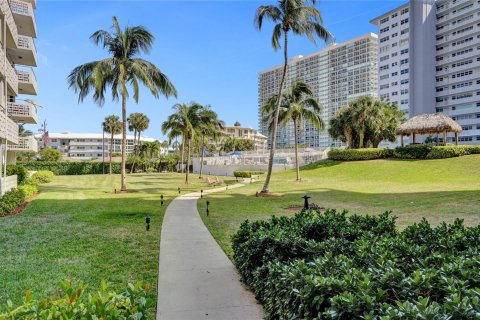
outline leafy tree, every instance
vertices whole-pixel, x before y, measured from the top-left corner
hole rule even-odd
[[[293,122],[295,145],[296,176],[296,180],[300,182],[300,173],[298,157],[298,131],[302,126],[302,122],[305,120],[312,124],[317,130],[324,130],[324,124],[320,116],[321,108],[312,91],[307,84],[301,81],[296,81],[284,94],[279,115],[279,121],[280,125],[285,126],[289,123]],[[264,108],[264,112],[267,113],[267,117],[265,118],[269,126],[269,130],[271,131],[273,127],[273,107],[277,97],[272,97],[269,102]]]
[[[332,38],[331,34],[323,25],[323,20],[319,11],[314,6],[317,0],[279,0],[277,6],[271,5],[261,6],[257,9],[255,17],[255,26],[261,31],[264,19],[271,20],[275,25],[273,31],[271,43],[274,50],[278,50],[281,46],[280,41],[283,33],[284,47],[284,63],[281,81],[279,87],[273,115],[273,126],[271,132],[271,147],[267,174],[264,185],[262,189],[262,193],[267,193],[272,172],[276,140],[276,133],[278,124],[278,120],[288,66],[288,36],[290,31],[299,36],[307,36],[309,40],[316,44],[315,37],[316,36],[325,41],[327,41]]]
[[[37,157],[37,152],[31,151],[27,151],[29,152],[19,152],[17,155],[17,161],[24,162],[30,162],[34,161]]]
[[[166,97],[177,96],[176,89],[165,74],[163,74],[153,63],[137,57],[140,53],[149,53],[155,38],[148,30],[141,26],[120,28],[117,18],[113,16],[113,33],[103,30],[98,30],[90,37],[96,45],[101,45],[111,56],[102,60],[90,62],[77,67],[67,76],[69,85],[79,96],[80,103],[93,90],[93,100],[103,106],[106,91],[110,87],[113,101],[118,101],[121,97],[122,107],[122,158],[121,181],[121,190],[126,190],[126,170],[125,166],[126,158],[127,102],[129,95],[129,85],[133,90],[133,100],[138,103],[140,91],[139,84],[141,83],[146,86],[154,97],[158,98],[162,95]]]
[[[231,137],[227,137],[223,142],[221,146],[221,151],[227,153],[235,151],[250,151],[255,150],[255,145],[254,141],[247,139],[238,139]]]
[[[134,146],[140,145],[141,141],[140,142],[141,133],[147,129],[149,125],[150,120],[145,114],[136,112],[131,114],[127,119],[129,127],[129,131],[134,131]],[[134,155],[130,173],[134,173],[135,161],[136,157],[139,156],[137,152],[138,148],[134,148]],[[137,136],[138,133],[138,138]]]
[[[39,151],[39,157],[40,161],[49,161],[54,162],[59,161],[61,157],[61,153],[57,150],[53,148],[44,148]]]
[[[112,159],[113,153],[114,135],[122,132],[122,124],[120,121],[118,116],[114,115],[110,115],[105,118],[103,124],[102,122],[103,131],[104,131],[111,134],[110,142],[109,159],[109,174],[112,174]]]
[[[370,96],[361,96],[349,102],[349,107],[339,110],[336,114],[330,121],[329,133],[333,138],[338,139],[347,144],[348,148],[359,148],[370,147],[377,148],[381,141],[385,141],[396,142],[396,136],[395,131],[399,125],[405,118],[404,113],[395,105],[385,101],[376,99]]]

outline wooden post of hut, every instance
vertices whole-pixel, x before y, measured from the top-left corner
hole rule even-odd
[[[443,145],[446,146],[447,132],[445,129],[443,132]]]
[[[402,133],[401,138],[401,146],[404,147],[404,137]]]
[[[413,144],[417,143],[416,142],[416,136],[414,131],[413,133]]]
[[[458,132],[455,132],[455,145],[458,146]]]

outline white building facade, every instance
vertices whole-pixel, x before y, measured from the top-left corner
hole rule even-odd
[[[370,33],[346,42],[330,44],[324,49],[308,56],[296,56],[289,61],[285,85],[287,89],[295,80],[301,80],[308,84],[322,107],[321,116],[327,128],[320,132],[305,120],[299,132],[299,144],[309,147],[316,148],[336,147],[341,146],[341,142],[331,138],[328,134],[329,119],[339,110],[348,106],[348,102],[359,96],[366,95],[377,96],[377,89],[378,69],[377,65],[378,45],[378,39],[376,34]],[[263,121],[263,108],[272,96],[278,94],[283,69],[283,65],[259,72],[258,99],[258,110],[259,126],[261,133],[269,138],[269,147],[271,143],[271,136],[268,131],[268,126]],[[278,127],[276,147],[281,148],[286,148],[294,146],[294,132],[293,124],[291,123],[284,127]]]
[[[113,143],[111,143],[111,135],[106,133],[105,134],[89,133],[72,133],[67,132],[63,133],[49,133],[49,141],[47,146],[57,150],[61,153],[63,158],[75,160],[88,160],[106,158],[110,157],[110,149],[112,153],[119,154],[122,150],[121,146],[122,142],[122,134],[114,135]],[[127,134],[127,154],[133,153],[134,143],[134,137]],[[39,148],[44,148],[45,144],[42,139],[42,135],[36,135],[36,137]],[[149,142],[153,142],[157,141],[156,139],[144,137],[140,137],[140,143]],[[160,153],[164,155],[168,153],[167,148],[161,147]]]
[[[266,149],[267,145],[267,137],[256,130],[248,127],[242,126],[238,123],[233,125],[225,126],[224,125],[223,134],[231,138],[238,139],[250,140],[254,142],[256,150],[262,150]]]
[[[19,133],[19,124],[37,124],[37,105],[28,97],[32,95],[37,95],[38,90],[36,78],[32,68],[37,66],[37,54],[34,41],[37,35],[35,15],[36,0],[0,0],[0,160],[0,195],[17,185],[16,178],[6,177],[5,164],[15,163],[17,153],[27,151],[37,151],[37,145],[33,136],[27,136]],[[10,183],[9,180],[15,181],[15,183]]]
[[[465,144],[480,144],[480,2],[476,0],[411,0],[403,5],[372,20],[379,30],[379,82],[378,95],[395,103],[411,117],[419,114],[441,112],[450,116],[462,126],[463,130],[459,137],[459,142]],[[446,143],[453,143],[454,137],[449,135]]]

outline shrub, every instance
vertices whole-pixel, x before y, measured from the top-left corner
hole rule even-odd
[[[7,165],[6,170],[7,176],[17,175],[17,181],[18,185],[20,185],[24,183],[25,179],[27,179],[28,175],[28,171],[24,166],[20,165]]]
[[[18,185],[18,189],[24,193],[24,198],[27,199],[31,198],[31,197],[37,193],[38,193],[38,186],[35,184],[27,184],[19,186]]]
[[[125,292],[118,294],[107,290],[107,286],[103,280],[99,291],[87,293],[82,283],[76,284],[72,281],[65,280],[61,282],[61,288],[58,292],[59,296],[48,299],[44,299],[40,300],[34,299],[31,291],[27,291],[23,305],[15,306],[10,302],[2,308],[0,305],[0,319],[5,320],[22,319],[26,320],[45,319],[134,319],[138,320],[147,318],[145,313],[147,308],[151,303],[147,293],[151,290],[151,286],[139,283],[135,286],[130,284]]]
[[[44,148],[39,151],[39,156],[41,161],[53,161],[55,162],[61,159],[61,154],[58,150],[51,148]]]
[[[234,260],[244,282],[252,288],[257,297],[264,305],[266,319],[447,319],[451,318],[465,319],[475,317],[480,300],[479,248],[480,242],[480,227],[466,228],[461,220],[457,220],[451,225],[443,224],[435,228],[431,227],[426,220],[408,227],[402,233],[395,230],[395,218],[388,213],[377,216],[346,216],[345,212],[338,213],[334,210],[328,210],[324,213],[312,211],[303,211],[291,218],[275,217],[268,221],[244,222],[233,238]]]
[[[260,175],[266,173],[263,171],[248,171],[236,170],[238,171],[234,171],[234,176],[238,178],[251,178],[252,175]]]
[[[48,183],[52,181],[54,176],[53,172],[46,170],[42,170],[34,173],[31,178],[34,182],[41,183]]]
[[[426,157],[428,159],[439,159],[457,157],[462,156],[468,154],[468,153],[467,149],[462,146],[434,146],[431,151],[430,151]]]
[[[21,164],[31,171],[36,171],[47,170],[51,171],[56,175],[74,175],[97,174],[103,174],[102,165],[104,165],[100,162],[71,162],[67,161],[57,162],[50,162],[36,161],[34,162],[23,163]],[[112,172],[118,174],[121,170],[121,163],[112,163]],[[104,163],[105,173],[109,173],[109,163]]]
[[[417,145],[410,145],[402,147],[399,147],[395,148],[394,153],[395,158],[406,159],[425,159],[430,152],[432,150],[433,146],[429,144],[419,144]]]
[[[393,154],[393,149],[371,148],[364,148],[362,149],[333,149],[328,152],[328,158],[332,160],[346,161],[367,160],[379,159],[384,158],[390,158]]]
[[[463,147],[465,150],[466,154],[480,154],[480,146],[470,145],[464,145],[460,147]]]
[[[0,199],[0,216],[4,216],[12,212],[22,204],[25,202],[25,192],[17,188],[15,188],[5,193]]]

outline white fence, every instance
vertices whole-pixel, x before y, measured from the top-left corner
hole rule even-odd
[[[17,187],[17,176],[15,175],[11,175],[13,176],[7,176],[6,178],[2,177],[0,177],[0,195],[2,195],[11,190],[12,189]]]
[[[269,150],[264,150],[260,151],[241,152],[237,155],[232,155],[209,157],[204,157],[203,164],[203,173],[207,174],[225,176],[233,176],[233,172],[237,170],[267,171],[269,156]],[[273,171],[279,171],[291,169],[295,167],[295,153],[294,149],[280,149],[275,152]],[[299,149],[299,164],[300,166],[326,159],[329,149],[315,149],[307,148],[305,149]],[[199,173],[201,165],[201,158],[193,158],[193,173]]]

